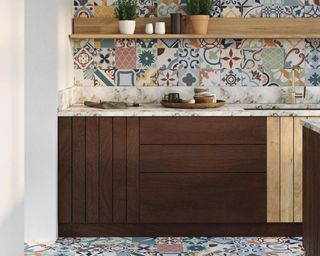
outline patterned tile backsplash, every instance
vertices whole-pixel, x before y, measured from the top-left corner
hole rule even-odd
[[[171,86],[221,86],[236,87],[243,86],[247,87],[260,86],[291,86],[293,78],[291,68],[298,64],[301,68],[300,72],[296,72],[294,78],[297,85],[320,86],[320,40],[305,39],[287,39],[275,40],[247,39],[243,40],[221,39],[187,39],[177,40],[155,39],[135,40],[119,39],[115,40],[111,39],[98,40],[88,39],[89,40],[74,41],[74,57],[75,85],[87,87],[110,86],[138,86],[142,87]]]
[[[148,39],[144,40],[110,39],[96,40],[89,39],[85,40],[73,40],[74,58],[74,78],[76,86],[89,87],[177,87],[205,86],[220,87],[246,87],[291,86],[293,78],[291,70],[294,64],[301,66],[301,71],[295,73],[294,79],[297,85],[305,85],[311,87],[320,86],[320,40],[314,39],[283,39],[279,40],[265,39],[246,39],[242,40],[222,39]],[[320,0],[216,0],[211,12],[211,17],[240,17],[247,18],[256,17],[279,18],[302,18],[320,17]],[[139,17],[159,17],[168,16],[173,12],[185,12],[186,6],[186,0],[138,0],[137,12]],[[74,17],[109,17],[114,15],[114,8],[115,0],[74,0]]]

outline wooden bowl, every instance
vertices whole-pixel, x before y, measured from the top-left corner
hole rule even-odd
[[[194,96],[194,99],[196,104],[199,103],[213,103],[214,97],[212,96]]]

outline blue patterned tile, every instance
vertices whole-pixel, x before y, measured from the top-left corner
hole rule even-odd
[[[221,69],[221,86],[234,87],[238,87],[242,86],[242,78],[241,69]]]
[[[132,69],[117,69],[115,72],[115,85],[118,86],[130,87],[135,85],[136,77],[136,71]]]
[[[157,51],[157,67],[160,69],[178,69],[179,67],[179,62],[178,49],[176,48],[158,48]]]
[[[305,74],[305,80],[306,86],[320,86],[320,71],[316,69],[306,69]]]
[[[157,49],[155,48],[137,48],[137,54],[136,52],[137,59],[136,66],[138,69],[142,69],[157,68]]]
[[[179,63],[181,66],[181,68],[188,69],[198,69],[200,64],[199,51],[199,49],[187,48],[180,48],[179,51]]]
[[[320,6],[305,6],[305,11],[304,9],[305,14],[305,18],[319,18],[320,16]]]
[[[189,87],[193,86],[197,86],[199,85],[199,81],[200,71],[199,69],[182,69],[180,70],[179,71],[179,86],[185,86]]]
[[[178,86],[179,81],[178,74],[178,70],[166,69],[160,69],[158,72],[158,76],[157,80],[158,86],[165,87]]]
[[[306,52],[305,61],[306,59],[306,68],[313,69],[319,69],[320,67],[320,49],[307,49]]]

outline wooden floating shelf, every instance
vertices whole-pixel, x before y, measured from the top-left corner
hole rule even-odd
[[[119,34],[118,20],[114,19],[100,18],[92,18],[86,19],[77,17],[74,21],[73,32],[70,36],[71,39],[106,39],[121,38],[136,39],[140,38],[144,39],[161,38],[173,39],[198,38],[241,38],[258,39],[262,38],[269,39],[289,39],[320,38],[320,18],[301,18],[295,19],[283,18],[279,19],[263,18],[211,18],[209,23],[208,34],[204,35],[194,34],[190,30],[191,26],[187,18],[183,27],[183,34],[170,34],[170,18],[138,18],[136,26],[136,34],[132,35],[127,35]],[[166,30],[168,34],[162,35],[155,34],[149,35],[144,33],[145,24],[158,21],[162,21],[166,23]]]

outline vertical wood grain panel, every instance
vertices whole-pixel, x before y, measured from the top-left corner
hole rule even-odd
[[[128,118],[127,121],[127,223],[139,223],[139,118]]]
[[[112,134],[112,118],[104,118],[100,117],[100,152],[99,156],[100,160],[99,172],[100,202],[99,206],[100,212],[100,223],[111,223],[112,221],[112,162],[112,139],[113,141]]]
[[[280,218],[281,222],[293,222],[293,180],[294,175],[293,170],[293,146],[294,148],[293,140],[293,117],[282,117],[281,120],[281,161],[280,165],[281,181],[281,187],[280,191],[281,199],[281,205]]]
[[[113,121],[113,223],[126,223],[126,196],[127,192],[126,185],[126,139],[127,138],[126,131],[126,118],[114,118]]]
[[[71,185],[72,179],[72,118],[59,117],[58,126],[58,164],[58,195],[59,193],[58,200],[59,223],[72,223],[72,197],[71,199],[72,189]]]
[[[280,222],[280,117],[269,117],[267,120],[267,222],[271,223],[275,223]]]
[[[86,223],[99,223],[99,117],[90,117],[86,119]]]
[[[293,194],[294,202],[294,222],[302,222],[302,203],[303,199],[302,190],[302,178],[303,180],[302,173],[303,163],[302,156],[303,158],[302,147],[302,143],[303,131],[302,126],[300,122],[303,119],[308,119],[305,117],[295,117],[294,120],[294,196]]]
[[[86,124],[84,117],[74,117],[72,127],[73,132],[72,139],[73,143],[72,148],[72,161],[73,165],[72,184],[72,223],[85,223],[86,219],[86,214],[85,209],[86,205],[85,201],[86,195],[85,188],[86,190],[86,183],[85,156],[85,146],[86,140],[85,136]]]

